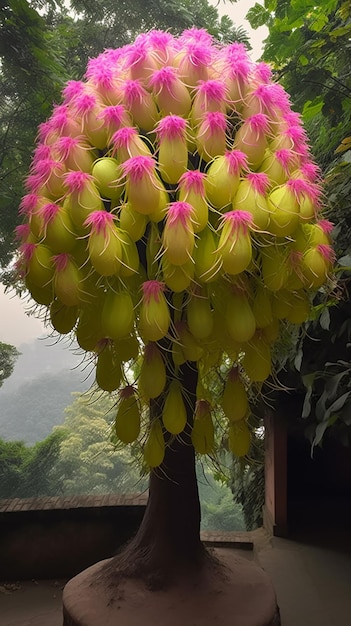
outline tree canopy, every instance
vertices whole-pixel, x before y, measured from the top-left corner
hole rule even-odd
[[[83,77],[89,59],[94,57],[107,48],[115,48],[129,43],[140,32],[154,28],[164,28],[176,33],[195,24],[208,30],[221,41],[239,40],[250,45],[246,34],[242,29],[236,29],[227,17],[219,19],[217,10],[208,4],[207,0],[163,2],[150,0],[129,2],[119,1],[86,1],[68,2],[12,0],[0,4],[0,57],[1,61],[0,74],[0,215],[0,267],[5,268],[11,260],[14,250],[14,229],[18,222],[17,208],[24,191],[23,180],[28,170],[32,151],[39,124],[47,118],[54,102],[58,103],[64,82],[70,79],[79,79]]]
[[[18,351],[14,346],[1,342],[0,343],[0,389],[5,380],[12,374],[15,363],[20,353]]]

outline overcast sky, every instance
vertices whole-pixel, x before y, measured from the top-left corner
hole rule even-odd
[[[0,342],[9,343],[18,347],[22,342],[31,341],[45,334],[45,329],[41,321],[33,317],[26,314],[28,307],[25,302],[16,297],[11,293],[5,295],[2,285],[0,285]],[[267,36],[267,29],[263,27],[255,31],[251,29],[248,23],[244,18],[249,8],[255,4],[255,0],[239,0],[234,5],[227,1],[209,0],[209,3],[217,7],[220,16],[227,14],[237,26],[243,26],[249,35],[253,49],[251,53],[252,60],[256,60],[260,57],[262,46],[262,40]]]

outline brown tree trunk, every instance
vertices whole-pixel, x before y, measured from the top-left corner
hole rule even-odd
[[[144,517],[136,536],[111,562],[108,569],[110,574],[112,567],[117,575],[143,578],[152,587],[166,586],[184,568],[188,573],[191,568],[200,568],[206,553],[200,539],[200,523],[201,519],[198,489],[195,467],[195,452],[191,442],[191,429],[196,399],[197,371],[193,364],[187,362],[180,368],[179,377],[182,384],[188,419],[185,430],[179,436],[168,439],[165,458],[161,466],[151,471],[149,486],[149,498]],[[160,402],[155,401],[151,407],[151,414],[160,414]]]

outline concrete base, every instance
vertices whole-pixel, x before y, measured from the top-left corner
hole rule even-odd
[[[109,560],[102,561],[84,571],[70,581],[66,586],[63,593],[63,602],[64,626],[145,626],[183,626],[280,626],[280,621],[275,592],[269,576],[253,562],[239,556],[230,549],[218,549],[213,552],[219,563],[209,561],[209,565],[195,579],[186,575],[178,582],[165,590],[151,591],[140,581],[135,579],[122,579],[118,584],[102,585],[99,581],[99,574]]]

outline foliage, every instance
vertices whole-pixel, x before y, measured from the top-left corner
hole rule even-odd
[[[55,470],[55,465],[59,456],[62,433],[54,433],[42,441],[29,448],[22,442],[15,441],[7,442],[0,438],[0,498],[26,498],[60,494],[62,485],[61,481]]]
[[[265,478],[264,455],[264,436],[263,429],[258,419],[257,424],[258,428],[254,432],[249,454],[245,458],[239,459],[233,458],[230,475],[229,483],[235,502],[241,505],[245,523],[246,530],[253,530],[261,526],[263,521],[263,510],[265,495]]]
[[[0,342],[0,389],[5,381],[12,373],[15,365],[16,360],[20,354],[16,348],[12,345]]]
[[[52,106],[52,102],[57,99],[63,83],[67,76],[56,44],[55,33],[48,29],[43,17],[25,0],[17,0],[9,2],[2,2],[0,9],[0,103],[0,266],[5,267],[11,259],[13,251],[13,232],[17,221],[16,210],[23,191],[21,180],[29,166],[31,151],[39,123],[44,120]]]
[[[75,401],[65,409],[65,419],[62,425],[55,428],[54,432],[59,434],[62,438],[60,453],[55,470],[62,479],[62,492],[67,495],[127,492],[135,492],[142,491],[145,487],[144,481],[140,481],[139,475],[129,451],[123,447],[114,445],[111,440],[111,429],[116,410],[114,400],[106,394],[102,394],[99,398],[85,394],[81,395],[76,394]]]
[[[247,17],[254,29],[264,23],[269,26],[269,35],[265,42],[263,58],[272,63],[277,76],[291,94],[295,106],[303,115],[311,141],[313,154],[323,171],[328,218],[334,222],[334,243],[339,262],[337,273],[339,281],[333,298],[327,298],[323,291],[319,293],[315,301],[314,318],[305,325],[305,332],[298,345],[295,365],[303,378],[295,381],[296,386],[305,390],[306,395],[302,415],[306,422],[306,432],[313,445],[321,445],[325,431],[332,426],[334,435],[346,444],[350,441],[350,337],[350,315],[349,294],[351,259],[350,251],[351,227],[351,148],[348,130],[351,124],[351,80],[350,71],[351,49],[351,12],[350,3],[343,0],[324,0],[318,3],[301,1],[265,0],[264,6],[257,4],[249,10]]]

